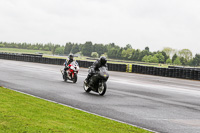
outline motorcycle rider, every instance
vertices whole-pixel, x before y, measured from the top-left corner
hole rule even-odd
[[[89,83],[89,79],[94,75],[96,71],[99,71],[99,68],[103,66],[105,66],[107,69],[107,61],[106,57],[102,56],[101,55],[100,59],[96,60],[90,68],[89,71],[87,78],[85,79],[85,83],[88,84]]]
[[[74,58],[73,54],[69,54],[68,59],[67,61],[67,58],[64,64],[65,65],[64,72],[65,74],[66,72],[69,68],[69,66],[68,65],[72,63],[74,61],[73,57]]]

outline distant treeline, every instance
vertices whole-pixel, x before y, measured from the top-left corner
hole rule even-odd
[[[161,51],[157,51],[151,52],[149,48],[150,47],[145,47],[144,50],[137,49],[131,48],[133,47],[129,44],[128,44],[124,47],[119,47],[119,46],[112,43],[104,45],[105,44],[93,44],[93,43],[89,41],[83,44],[71,43],[70,42],[63,46],[56,44],[49,43],[47,44],[40,44],[18,43],[14,43],[0,42],[0,47],[9,48],[28,49],[32,50],[36,50],[51,51],[53,55],[67,55],[71,53],[75,54],[78,53],[81,55],[86,56],[91,56],[96,58],[102,55],[112,59],[119,59],[123,60],[140,61],[154,63],[164,63],[178,65],[200,66],[200,54],[196,54],[193,58],[192,52],[188,49],[183,49],[179,51],[175,50],[171,48],[165,48]]]

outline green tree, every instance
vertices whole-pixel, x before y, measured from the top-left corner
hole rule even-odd
[[[193,57],[192,65],[195,66],[200,66],[200,54],[196,54],[194,58]]]
[[[164,57],[164,61],[165,63],[168,58],[171,58],[163,51],[161,52]]]
[[[134,54],[132,56],[132,60],[137,61],[138,61],[139,56],[140,52],[140,50],[138,49],[136,50],[135,50]]]
[[[115,58],[113,59],[117,58],[117,56],[118,48],[114,47],[110,49],[109,48],[107,54],[109,58]]]
[[[64,47],[57,47],[55,50],[55,54],[59,55],[63,55],[64,53]]]
[[[122,54],[123,59],[127,59],[130,60],[132,56],[133,50],[134,49],[129,49],[125,50],[126,49],[123,50],[121,56]]]
[[[177,57],[178,57],[177,54],[174,54],[172,58],[172,62],[174,62]]]
[[[115,58],[119,59],[122,59],[122,54],[123,48],[119,48],[121,49],[118,49],[117,53],[117,57]]]
[[[98,58],[99,56],[100,55],[96,52],[92,52],[91,55],[93,58]]]
[[[81,53],[82,51],[83,55],[87,56],[91,56],[92,50],[92,48],[93,50],[92,45],[93,47],[92,42],[87,42],[83,45]]]
[[[5,45],[4,44],[0,44],[0,47],[5,47]]]
[[[154,55],[158,58],[159,63],[164,63],[165,59],[163,55],[161,54],[163,53],[158,53]]]
[[[182,65],[186,65],[187,63],[186,59],[183,57],[182,58],[181,56],[180,61]]]
[[[153,63],[159,63],[159,61],[156,55],[154,55],[154,56],[150,58],[150,62]]]
[[[126,50],[129,49],[132,49],[132,46],[129,44],[128,43],[124,49]]]
[[[75,54],[76,53],[80,51],[79,48],[78,44],[77,44],[73,45],[73,46],[71,50],[71,53]]]
[[[176,51],[176,50],[169,47],[165,47],[165,49],[164,47],[162,51],[164,51],[165,52],[167,56],[171,57],[171,55],[174,55]]]
[[[122,58],[122,59],[126,59],[126,50],[124,49],[121,54]]]
[[[54,44],[51,51],[53,55],[55,54],[55,50],[59,47],[61,46],[59,45],[55,45],[54,47]],[[40,49],[41,49],[41,48],[40,47]]]
[[[149,62],[149,59],[147,55],[145,55],[142,60],[142,61],[147,62]]]
[[[138,56],[138,61],[142,61],[142,59],[146,54],[147,56],[151,53],[147,50],[144,50],[140,52]]]
[[[179,57],[178,57],[174,60],[173,64],[177,65],[181,65],[181,63]]]
[[[167,64],[172,64],[172,61],[169,57],[166,61]]]
[[[49,47],[46,46],[46,48],[45,46],[43,50],[48,51],[49,51]],[[30,48],[31,50],[31,47],[28,47],[28,50]]]
[[[103,44],[95,44],[93,47],[93,51],[98,53],[100,55],[104,53],[105,53],[105,49]]]
[[[180,57],[184,57],[186,61],[190,61],[188,60],[192,59],[192,52],[188,49],[183,49],[178,52]]]
[[[68,44],[67,42],[64,48],[64,54],[66,55],[70,54],[73,46],[70,42]]]
[[[38,47],[35,46],[33,49],[34,50],[38,50]]]
[[[145,47],[145,50],[149,52],[150,52],[149,47]]]

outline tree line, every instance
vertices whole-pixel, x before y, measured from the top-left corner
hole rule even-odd
[[[67,55],[71,53],[75,54],[78,53],[84,56],[87,56],[96,58],[102,55],[112,59],[128,60],[133,61],[140,61],[152,63],[164,63],[178,65],[200,66],[200,54],[196,54],[193,58],[192,52],[188,49],[177,50],[167,47],[160,51],[156,51],[152,52],[150,51],[149,47],[145,47],[143,50],[131,48],[133,47],[129,44],[128,43],[125,47],[121,47],[113,43],[107,44],[106,45],[102,44],[93,44],[93,43],[89,41],[82,44],[73,43],[69,42],[64,45],[66,46],[62,46],[58,44],[54,44],[50,43],[46,44],[42,44],[36,43],[38,44],[22,43],[14,43],[0,42],[0,47],[9,48],[28,49],[32,50],[36,50],[51,51],[53,55]]]

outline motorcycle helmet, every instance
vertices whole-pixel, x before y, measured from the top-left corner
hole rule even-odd
[[[73,56],[74,58],[73,54],[69,54],[69,60],[73,60]]]
[[[107,62],[107,61],[106,57],[102,56],[101,55],[100,60],[101,65],[105,65]]]

